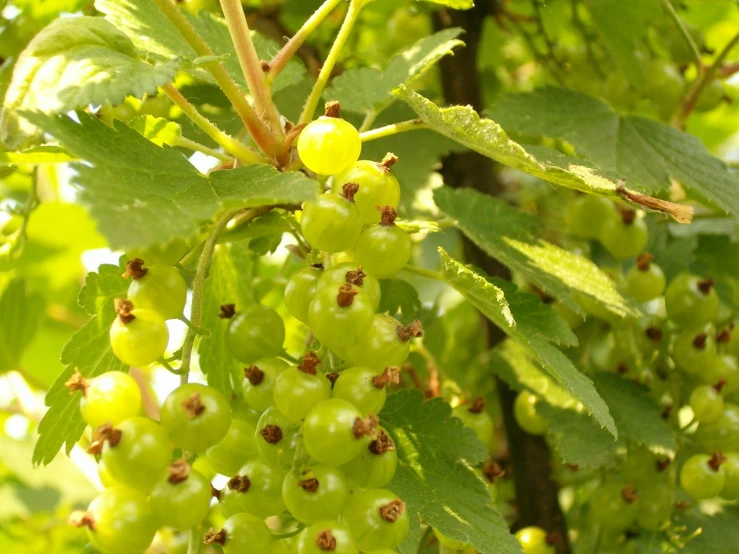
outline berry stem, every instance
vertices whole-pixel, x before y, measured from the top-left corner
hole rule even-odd
[[[703,67],[703,63],[700,51],[684,22],[680,17],[672,4],[669,0],[661,0],[663,7],[669,16],[678,28],[682,37],[691,50],[696,65],[699,69]]]
[[[192,528],[189,535],[187,554],[199,554],[200,550],[200,546],[202,542],[202,539],[197,528]]]
[[[441,281],[445,281],[444,275],[440,272],[425,269],[415,266],[409,265],[403,266],[403,271],[431,279]]]
[[[184,148],[197,152],[200,152],[215,158],[223,162],[231,163],[235,160],[233,158],[217,150],[210,148],[195,141],[182,137],[177,137],[175,140],[175,145]]]
[[[322,67],[317,80],[306,102],[298,122],[300,124],[312,121],[319,102],[325,88],[330,78],[334,68],[347,42],[360,11],[366,0],[350,0],[350,5],[346,17],[326,59]]]
[[[409,131],[428,128],[429,126],[420,118],[416,118],[408,121],[392,124],[368,131],[363,132],[359,135],[362,142],[367,142]]]

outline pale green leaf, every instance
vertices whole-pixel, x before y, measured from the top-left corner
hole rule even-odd
[[[33,337],[40,322],[45,305],[43,297],[28,291],[26,280],[19,278],[15,278],[8,283],[0,297],[0,373],[14,369],[19,369],[19,362],[24,351]]]
[[[84,377],[90,378],[108,371],[121,371],[128,368],[113,353],[110,347],[109,330],[116,316],[113,304],[114,298],[125,297],[129,282],[122,277],[123,266],[100,265],[98,273],[89,273],[79,296],[79,302],[91,316],[87,323],[72,336],[62,352],[61,359],[66,368],[48,392],[45,403],[50,407],[38,425],[39,437],[33,455],[33,463],[49,464],[65,444],[68,453],[80,437],[85,427],[79,409],[80,390],[71,394],[64,385],[77,367]]]
[[[63,163],[76,160],[70,155],[58,146],[45,145],[36,147],[19,152],[0,151],[0,167],[21,164],[36,164]]]
[[[607,428],[610,433],[617,437],[616,426],[605,402],[599,395],[590,379],[583,375],[564,354],[539,334],[528,332],[511,323],[511,318],[525,319],[527,314],[510,314],[510,309],[503,296],[503,292],[483,277],[449,257],[441,248],[442,268],[446,281],[458,291],[482,313],[512,338],[530,349],[536,356],[537,362],[555,382],[579,400],[598,423]]]
[[[420,536],[420,518],[449,537],[472,545],[483,554],[520,554],[521,547],[510,532],[504,519],[493,506],[484,482],[469,467],[483,461],[488,454],[471,430],[463,427],[460,420],[451,416],[451,407],[439,398],[424,402],[420,390],[407,390],[390,395],[380,415],[381,423],[394,439],[398,455],[398,467],[392,482],[387,486],[405,502],[411,516],[411,532],[399,550],[405,554],[417,553]]]
[[[180,126],[176,123],[167,119],[148,115],[143,115],[132,120],[129,125],[132,129],[159,146],[166,144],[172,146],[176,146],[178,140],[182,134]]]
[[[141,96],[148,93],[156,93],[158,86],[170,83],[174,80],[179,63],[175,59],[163,64],[153,65],[139,59],[138,52],[129,38],[104,19],[93,17],[76,17],[55,20],[32,40],[19,58],[15,66],[12,79],[5,98],[3,113],[0,122],[5,143],[11,145],[19,144],[23,136],[35,133],[35,128],[19,116],[19,111],[40,111],[46,113],[63,113],[92,104],[119,103],[128,95]]]
[[[252,165],[231,170],[213,171],[209,176],[214,191],[224,208],[256,207],[268,205],[298,205],[305,201],[313,198],[319,193],[319,187],[317,182],[296,171],[283,173],[271,166],[265,165]]]
[[[610,311],[620,316],[637,314],[636,308],[618,291],[614,281],[589,260],[536,237],[543,225],[540,220],[513,207],[502,200],[470,189],[455,190],[445,187],[435,191],[434,198],[440,209],[455,221],[455,225],[471,240],[487,253],[519,273],[542,290],[577,310],[577,306],[571,296],[571,292],[580,292],[600,302]]]
[[[530,93],[508,95],[498,102],[490,113],[507,131],[524,135],[562,138],[573,145],[577,153],[605,169],[614,171],[624,178],[631,188],[650,194],[669,190],[673,177],[693,195],[735,216],[739,215],[739,181],[729,170],[724,162],[712,156],[697,138],[660,122],[633,115],[619,115],[601,100],[567,89],[547,87]]]

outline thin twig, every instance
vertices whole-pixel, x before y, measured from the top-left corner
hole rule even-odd
[[[703,68],[703,63],[699,48],[695,42],[686,25],[675,9],[670,0],[661,0],[663,7],[678,28],[683,38],[688,45],[694,58],[694,60],[698,68]]]
[[[182,137],[178,137],[173,145],[205,154],[225,162],[233,162],[233,158],[217,150],[210,148],[195,141]]]
[[[361,142],[367,142],[409,131],[429,128],[421,118],[411,120],[392,124],[369,131],[364,132],[360,134]]]

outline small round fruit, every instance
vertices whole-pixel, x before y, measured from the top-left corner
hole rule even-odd
[[[712,452],[717,451],[727,452],[734,451],[739,451],[739,406],[725,401],[723,413],[720,418],[712,423],[701,423],[695,433],[694,437],[696,441],[704,451]]]
[[[88,538],[94,547],[105,554],[141,554],[149,547],[155,535],[157,524],[148,501],[144,495],[136,491],[120,487],[114,487],[103,491],[90,503],[87,512],[73,514],[73,523],[78,526],[86,526]]]
[[[321,269],[314,267],[305,267],[293,274],[286,285],[285,292],[285,304],[289,313],[301,322],[308,323],[308,308],[315,294],[319,280],[323,273]]]
[[[208,515],[212,497],[210,482],[203,476],[192,470],[183,459],[170,466],[170,475],[160,480],[155,486],[151,494],[150,500],[152,508],[160,523],[168,527],[183,530],[190,529],[202,523]]]
[[[332,467],[324,466],[316,466],[298,473],[290,471],[286,476],[282,486],[282,498],[288,510],[299,521],[309,524],[322,520],[337,519],[343,511],[349,499],[349,490],[344,476],[340,470]]]
[[[284,480],[284,473],[280,470],[265,463],[259,459],[255,459],[248,462],[240,469],[238,474],[231,478],[228,483],[228,488],[236,493],[238,505],[241,510],[258,517],[264,518],[278,514],[286,508],[282,496],[282,484]]]
[[[274,398],[277,408],[289,419],[295,422],[301,421],[313,406],[331,397],[331,383],[323,372],[317,371],[317,366],[323,362],[311,351],[304,358],[300,365],[296,367],[290,367],[278,376],[274,388]]]
[[[380,214],[375,207],[388,205],[396,209],[399,205],[401,192],[399,182],[392,173],[390,169],[399,159],[392,154],[388,154],[379,164],[368,160],[360,160],[355,164],[333,178],[332,187],[333,191],[337,193],[341,192],[343,185],[350,182],[359,184],[359,189],[355,196],[355,201],[364,224],[374,224],[380,222]]]
[[[255,410],[260,413],[274,405],[274,386],[280,374],[290,367],[288,363],[278,358],[264,358],[266,359],[257,360],[250,366],[244,369],[245,378],[242,388],[245,402]]]
[[[384,405],[387,394],[386,389],[388,385],[399,382],[399,370],[395,367],[389,367],[383,372],[379,373],[375,370],[365,367],[351,367],[339,373],[333,387],[333,397],[343,399],[354,405],[364,414],[378,414]]]
[[[93,435],[93,443],[90,450],[94,453],[102,453],[102,459],[108,472],[113,479],[123,485],[148,493],[163,474],[170,462],[172,449],[166,432],[159,424],[142,417],[132,417],[113,427],[106,424],[96,429]]]
[[[255,436],[260,459],[272,466],[288,470],[292,465],[299,439],[299,428],[295,422],[287,418],[276,406],[272,406],[263,413],[257,424]]]
[[[397,454],[394,443],[385,430],[380,427],[377,432],[377,438],[366,437],[366,446],[356,458],[341,467],[343,471],[348,485],[351,489],[362,488],[380,488],[386,486],[393,478],[397,468]]]
[[[611,255],[620,260],[637,256],[646,246],[648,238],[648,230],[644,219],[637,217],[636,211],[629,209],[623,209],[620,216],[607,221],[603,226],[599,239],[602,244]]]
[[[223,439],[228,431],[231,424],[231,410],[227,400],[220,392],[211,387],[195,383],[190,383],[179,386],[164,401],[161,412],[161,424],[167,431],[173,443],[184,450],[195,452],[203,452]]]
[[[374,434],[372,422],[363,420],[361,412],[351,404],[341,399],[330,399],[318,404],[306,415],[302,428],[305,448],[309,455],[322,464],[332,466],[340,466],[349,462],[359,455],[366,442],[362,440],[364,436]]]
[[[653,263],[651,254],[643,253],[638,256],[635,266],[630,269],[626,276],[627,289],[633,298],[642,303],[650,301],[662,295],[666,286],[666,279],[664,274],[660,267]]]
[[[246,309],[231,319],[226,336],[226,345],[233,356],[242,363],[251,364],[259,359],[277,356],[282,350],[285,337],[285,330],[283,321],[276,311],[266,306],[255,305]]]
[[[110,330],[110,337],[111,347],[115,355],[124,363],[131,366],[145,366],[156,361],[164,355],[169,339],[169,333],[165,322],[160,315],[151,310],[135,309],[131,302],[118,299],[116,303],[116,309],[118,316],[114,321]]]
[[[546,433],[548,426],[546,419],[537,412],[537,405],[540,400],[538,396],[534,394],[524,390],[517,395],[514,405],[514,415],[517,422],[523,430],[532,435],[542,435]]]
[[[565,217],[565,222],[569,232],[579,237],[595,239],[600,237],[604,225],[611,220],[618,218],[618,213],[612,201],[604,197],[587,194],[575,198],[569,205]]]
[[[439,543],[448,549],[455,552],[464,551],[468,544],[450,538],[444,535],[436,529],[434,529],[433,532]]]
[[[534,526],[522,528],[515,533],[515,537],[520,543],[523,550],[524,554],[555,554],[555,547],[547,542],[547,532],[540,528]]]
[[[720,419],[724,411],[724,399],[719,390],[716,386],[706,385],[695,387],[690,396],[689,403],[693,411],[696,420],[703,423],[712,423]]]
[[[698,112],[707,112],[712,110],[719,106],[723,100],[726,94],[724,88],[723,82],[718,79],[712,79],[704,89],[695,106],[695,110]]]
[[[650,65],[647,74],[647,83],[646,96],[652,101],[661,117],[666,120],[672,115],[684,96],[685,84],[685,80],[675,65],[667,60],[655,59]]]
[[[667,287],[665,294],[665,307],[669,318],[677,324],[684,327],[693,327],[700,326],[713,321],[718,311],[719,300],[714,287],[713,279],[705,279],[689,274],[683,273],[672,280]]]
[[[274,540],[273,536],[266,524],[259,518],[246,513],[239,513],[230,517],[225,521],[221,530],[217,532],[212,529],[205,537],[204,544],[221,544],[224,554],[268,554]]]
[[[351,533],[347,526],[334,520],[318,521],[306,529],[300,535],[297,544],[296,554],[358,554],[359,552]]]
[[[405,503],[390,491],[379,489],[360,489],[352,492],[350,500],[342,516],[342,520],[349,528],[360,550],[367,551],[395,548],[401,544],[408,534],[409,526],[409,519]]]
[[[590,502],[591,515],[594,521],[606,528],[623,530],[633,524],[639,514],[638,492],[631,486],[625,486],[619,483],[605,483],[595,491]]]
[[[138,308],[151,310],[156,312],[165,320],[179,318],[183,313],[187,296],[187,285],[180,272],[171,266],[163,265],[152,265],[144,268],[144,261],[138,257],[127,262],[127,267],[124,277],[132,277],[132,281],[128,288],[127,297]]]
[[[695,455],[688,459],[682,467],[680,473],[680,484],[684,491],[697,500],[701,500],[713,498],[720,494],[725,484],[726,476],[722,465],[725,459],[722,453],[716,453],[713,455]]]
[[[371,299],[358,288],[348,283],[336,288],[328,287],[318,291],[309,308],[309,323],[314,336],[323,344],[330,348],[344,349],[358,343],[371,328],[374,318],[374,309]]]
[[[700,328],[692,328],[683,330],[676,338],[673,347],[673,357],[677,365],[686,373],[698,376],[707,373],[708,369],[714,366],[716,362],[715,328],[709,323]]]
[[[221,441],[209,448],[206,452],[206,458],[217,473],[228,476],[234,475],[248,460],[258,456],[258,450],[255,436],[256,426],[249,422],[234,417],[226,434]]]
[[[722,498],[732,501],[739,500],[739,452],[727,452],[725,455],[726,460],[722,467],[724,471],[726,479],[721,495]]]
[[[356,245],[357,253],[357,259],[368,272],[380,278],[390,277],[402,269],[409,262],[412,252],[412,242],[407,232],[395,225],[397,213],[391,206],[383,206],[381,213],[381,222],[368,228],[359,238]]]
[[[725,354],[723,355],[717,355],[713,360],[713,364],[704,369],[704,373],[699,376],[705,384],[713,384],[722,383],[721,393],[726,397],[733,396],[739,391],[739,363],[735,356]]]
[[[672,486],[664,485],[659,485],[639,490],[639,512],[637,520],[639,526],[650,531],[656,532],[663,527],[665,523],[669,521],[674,510],[675,504],[675,494]]]
[[[362,266],[354,262],[344,262],[332,266],[324,271],[318,282],[316,290],[320,290],[324,288],[331,287],[335,288],[347,283],[355,286],[370,298],[375,309],[379,306],[381,295],[381,287],[378,279],[374,276],[367,274]]]
[[[330,193],[322,194],[314,200],[304,202],[300,223],[301,229],[305,238],[315,250],[330,252],[341,252],[354,247],[361,233],[362,221],[358,211],[352,199],[351,191],[342,195]]]
[[[488,450],[493,446],[494,432],[494,424],[490,416],[485,410],[485,401],[483,397],[478,397],[471,406],[467,405],[459,405],[453,409],[453,415],[460,419],[465,426],[475,431],[478,438],[485,446]]]
[[[337,175],[358,161],[362,146],[358,131],[353,125],[339,117],[338,108],[338,103],[328,103],[327,108],[327,114],[308,124],[301,132],[297,142],[297,149],[299,157],[308,169],[320,175]]]
[[[181,239],[177,239],[164,246],[156,245],[143,249],[132,249],[126,252],[127,259],[140,258],[151,264],[163,264],[169,266],[175,265],[184,255],[188,249],[187,243]]]
[[[95,427],[108,423],[116,425],[125,419],[138,415],[140,411],[142,400],[140,388],[135,380],[128,374],[117,371],[108,372],[90,379],[85,379],[77,369],[66,385],[71,392],[80,390],[84,393],[80,401],[80,410],[83,418],[88,425]]]
[[[410,353],[410,339],[423,336],[423,329],[420,321],[416,320],[407,326],[403,326],[398,320],[386,314],[375,314],[372,326],[362,340],[351,346],[340,350],[340,356],[353,365],[369,367],[376,370],[383,370],[389,366],[402,367]]]

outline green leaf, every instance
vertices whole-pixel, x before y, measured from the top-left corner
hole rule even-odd
[[[75,158],[70,155],[58,146],[44,146],[35,147],[21,152],[16,152],[0,151],[0,167],[22,164],[37,164],[60,163],[75,161]]]
[[[739,542],[739,507],[725,504],[716,510],[712,510],[708,513],[699,512],[696,508],[686,513],[677,512],[675,522],[679,529],[684,526],[684,532],[686,536],[697,535],[693,538],[688,540],[679,551],[682,554],[723,554],[736,553]]]
[[[79,303],[91,316],[87,323],[72,336],[62,352],[61,359],[66,368],[53,385],[46,396],[46,404],[50,407],[38,425],[39,438],[33,453],[33,463],[38,464],[48,464],[53,460],[64,444],[68,453],[80,437],[85,427],[79,409],[80,391],[70,394],[65,384],[76,368],[88,379],[108,371],[122,371],[128,368],[113,353],[110,347],[109,330],[116,316],[112,301],[118,297],[125,297],[129,283],[122,276],[125,267],[106,264],[100,266],[98,273],[89,273],[79,295]]]
[[[422,307],[418,292],[415,287],[406,281],[398,278],[380,279],[381,291],[381,297],[380,304],[377,309],[377,313],[387,313],[394,316],[399,313],[403,315],[405,319],[411,320],[416,318]]]
[[[179,64],[176,59],[164,64],[152,65],[139,59],[136,49],[129,38],[104,19],[95,17],[77,17],[56,19],[32,40],[18,59],[9,88],[6,94],[1,124],[3,140],[10,145],[20,144],[22,135],[35,134],[34,127],[19,117],[19,111],[40,111],[46,113],[63,113],[92,104],[119,103],[128,95],[140,97],[148,93],[156,93],[157,87],[173,82]]]
[[[739,215],[739,183],[723,161],[713,157],[697,138],[659,122],[638,116],[618,114],[601,100],[567,89],[547,87],[530,93],[508,95],[496,104],[491,114],[507,131],[524,135],[563,138],[574,146],[577,153],[607,170],[615,171],[626,180],[630,187],[651,194],[669,190],[672,177],[683,185],[691,194],[734,216]]]
[[[149,115],[143,115],[132,120],[129,124],[131,128],[155,144],[159,146],[166,144],[172,146],[176,146],[178,140],[182,134],[180,126],[176,123],[167,119],[156,117]]]
[[[382,105],[392,99],[389,91],[408,82],[425,71],[445,56],[452,54],[453,49],[465,44],[456,38],[463,32],[458,27],[441,31],[431,36],[423,38],[406,51],[393,57],[385,68],[384,72],[378,69],[366,67],[352,68],[334,79],[331,87],[323,94],[327,100],[339,100],[343,110],[358,113],[367,113],[381,109]]]
[[[601,303],[610,311],[622,317],[637,314],[636,308],[618,291],[614,282],[590,260],[563,249],[536,237],[543,225],[541,220],[518,209],[497,198],[469,189],[452,189],[445,187],[435,191],[434,198],[440,209],[455,221],[455,225],[472,241],[486,252],[526,278],[540,289],[575,309],[580,310],[570,295],[575,291],[591,297]]]
[[[229,320],[219,318],[220,306],[226,304],[235,304],[237,311],[255,302],[250,286],[255,272],[251,251],[242,243],[217,246],[209,276],[205,283],[202,311],[202,326],[211,332],[210,337],[201,339],[198,348],[200,370],[206,374],[208,383],[230,397],[234,391],[234,383],[240,384],[243,378],[243,365],[236,360],[227,348],[225,341]]]
[[[10,370],[19,368],[19,362],[24,351],[33,337],[43,314],[45,303],[44,299],[39,295],[28,292],[25,279],[15,278],[8,283],[0,297],[0,373]]]
[[[627,76],[632,84],[641,87],[646,86],[646,76],[641,59],[638,55],[640,51],[639,46],[646,37],[648,26],[660,17],[662,12],[660,7],[659,0],[586,0],[585,4],[590,12],[594,25],[604,40],[606,46]]]
[[[65,116],[28,115],[31,119],[57,138],[70,152],[90,163],[74,165],[73,183],[79,187],[78,200],[88,206],[100,230],[113,248],[143,248],[156,244],[167,244],[176,239],[188,239],[197,233],[202,223],[210,221],[219,210],[226,208],[244,208],[268,205],[297,204],[314,197],[318,190],[318,184],[299,172],[280,172],[271,166],[257,165],[203,175],[178,151],[168,146],[159,147],[132,129],[119,122],[113,127],[106,125],[93,116],[79,113],[79,124]]]
[[[489,119],[482,119],[470,106],[455,106],[442,109],[427,99],[402,85],[391,93],[411,106],[431,129],[471,149],[500,163],[531,174],[547,181],[588,193],[620,198],[626,197],[642,206],[666,212],[681,222],[689,222],[692,216],[692,209],[656,199],[640,199],[624,186],[621,175],[598,167],[583,159],[566,156],[554,150],[543,147],[525,147],[510,139],[498,123]],[[552,112],[559,114],[562,106],[551,106]],[[524,119],[531,118],[531,113],[518,116]],[[696,148],[696,144],[690,144],[690,148]]]
[[[536,356],[537,362],[555,382],[579,400],[593,417],[613,435],[617,436],[616,426],[609,412],[608,406],[598,393],[590,380],[578,370],[566,356],[537,332],[528,332],[526,326],[521,330],[512,318],[520,316],[511,313],[503,295],[503,291],[481,276],[449,257],[441,248],[442,270],[447,281],[483,314],[512,338],[530,349]],[[521,312],[520,318],[525,320],[528,314]]]
[[[95,6],[107,19],[132,39],[137,48],[162,61],[169,61],[181,58],[193,63],[202,62],[173,25],[151,0],[96,0]],[[203,9],[198,15],[187,15],[189,20],[217,57],[223,60],[224,67],[234,80],[244,91],[248,90],[224,19]],[[291,60],[273,84],[272,91],[276,92],[301,81],[305,73],[304,66],[295,60]],[[261,59],[270,60],[279,50],[278,44],[257,34],[251,33],[257,52]],[[191,72],[199,78],[211,81],[210,75],[202,69],[193,66]]]
[[[616,423],[623,437],[645,446],[656,453],[673,454],[676,450],[676,438],[675,433],[667,424],[662,417],[662,411],[658,404],[650,397],[646,388],[638,384],[611,373],[599,372],[592,376],[599,392],[607,402]]]
[[[469,468],[487,459],[486,450],[471,430],[463,427],[460,421],[451,415],[451,407],[439,398],[424,402],[422,392],[415,390],[404,390],[389,396],[380,416],[382,424],[392,436],[398,453],[398,467],[393,480],[388,487],[406,503],[411,517],[411,533],[399,550],[405,554],[416,553],[420,537],[420,517],[450,538],[471,544],[483,554],[520,554],[521,547],[510,532],[505,521],[493,506],[484,482]]]

